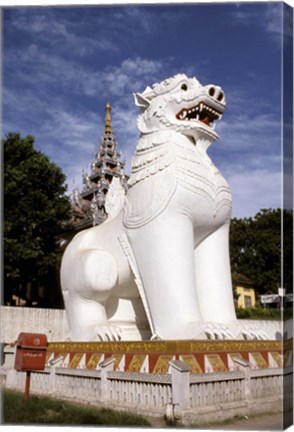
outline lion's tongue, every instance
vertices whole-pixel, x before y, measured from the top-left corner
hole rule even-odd
[[[201,119],[202,122],[208,125],[209,125],[210,122],[209,117],[205,117],[202,121]]]

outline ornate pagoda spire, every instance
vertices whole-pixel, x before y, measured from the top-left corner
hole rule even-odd
[[[108,101],[105,108],[106,113],[105,118],[105,132],[107,132],[112,133],[111,122],[111,107]]]
[[[111,107],[108,101],[105,107],[105,119],[104,130],[100,139],[98,151],[95,156],[95,160],[91,162],[91,173],[83,173],[83,189],[81,193],[77,192],[73,199],[76,206],[82,207],[84,214],[83,220],[78,222],[79,226],[88,224],[89,222],[95,225],[102,223],[108,216],[105,204],[107,194],[113,179],[116,178],[114,185],[118,182],[126,192],[127,186],[127,179],[124,173],[124,169],[125,161],[121,161],[121,154],[117,149],[117,142],[111,126]]]

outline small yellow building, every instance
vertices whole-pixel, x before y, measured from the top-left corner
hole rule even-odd
[[[252,286],[252,282],[248,278],[244,276],[238,275],[238,277],[236,285],[236,292],[238,296],[237,304],[238,308],[243,308],[254,307],[256,304],[256,299],[255,290]]]

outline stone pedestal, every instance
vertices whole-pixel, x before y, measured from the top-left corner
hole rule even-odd
[[[105,401],[109,398],[109,394],[107,379],[107,373],[114,370],[114,365],[115,359],[112,357],[100,363],[101,371],[101,401]]]
[[[178,406],[180,410],[188,409],[189,405],[189,398],[190,394],[189,391],[190,379],[190,375],[191,367],[185,363],[179,360],[174,360],[170,362],[171,369],[172,387],[172,402],[174,406]]]

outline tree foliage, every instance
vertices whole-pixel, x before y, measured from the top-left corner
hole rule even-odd
[[[30,135],[22,139],[18,133],[11,133],[2,141],[4,166],[4,300],[9,300],[15,289],[19,294],[22,289],[24,298],[28,283],[33,286],[46,286],[58,264],[59,258],[55,237],[60,231],[64,220],[68,219],[70,207],[69,200],[65,195],[66,190],[65,177],[60,168],[50,161],[48,157],[34,148],[34,138]]]
[[[233,282],[239,274],[246,276],[254,283],[256,289],[259,294],[272,293],[277,293],[277,288],[283,286],[288,292],[292,292],[292,279],[293,253],[292,249],[293,239],[292,225],[293,217],[293,212],[290,210],[272,209],[263,209],[254,216],[254,218],[232,219],[231,223],[230,238],[231,268],[232,266]]]

